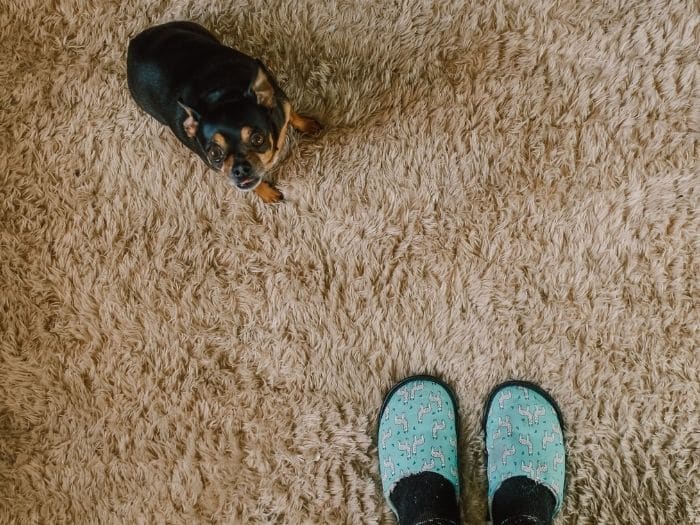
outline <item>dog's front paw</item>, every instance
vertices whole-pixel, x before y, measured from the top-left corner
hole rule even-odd
[[[305,116],[292,112],[290,118],[290,122],[293,127],[300,132],[306,134],[315,134],[320,132],[323,128],[321,124],[313,118]]]
[[[303,133],[314,135],[320,133],[324,127],[316,120],[308,117],[305,128],[303,129]]]
[[[254,191],[263,201],[268,204],[277,203],[283,201],[284,197],[282,193],[267,182],[263,181],[257,187]]]

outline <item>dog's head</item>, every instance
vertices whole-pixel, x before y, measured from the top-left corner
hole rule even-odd
[[[208,107],[205,113],[199,113],[196,109],[179,102],[186,114],[183,124],[184,130],[189,137],[197,140],[205,153],[205,161],[214,169],[229,177],[239,190],[248,191],[255,189],[277,162],[284,138],[288,116],[287,105],[285,101],[278,98],[266,71],[260,67],[255,78],[245,93],[233,95],[225,95]]]

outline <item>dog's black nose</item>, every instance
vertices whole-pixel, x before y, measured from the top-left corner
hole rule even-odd
[[[250,164],[246,162],[242,162],[244,163],[239,163],[235,164],[232,170],[232,175],[235,179],[240,180],[244,179],[250,176],[252,168]]]

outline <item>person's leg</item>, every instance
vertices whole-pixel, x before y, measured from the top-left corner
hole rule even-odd
[[[487,467],[489,507],[493,525],[550,525],[561,506],[564,495],[565,471],[565,450],[562,418],[558,407],[548,394],[536,385],[520,381],[511,381],[498,386],[492,392],[486,404],[484,426],[487,454]]]
[[[459,521],[459,509],[454,484],[439,474],[429,471],[408,476],[398,481],[394,488],[390,493],[389,498],[400,525],[416,525],[420,524],[443,525],[457,525]]]
[[[400,525],[457,525],[459,521],[459,486],[457,444],[457,405],[449,387],[437,379],[427,376],[415,376],[406,379],[395,386],[386,397],[380,412],[377,439],[380,471],[384,496],[397,517]]]

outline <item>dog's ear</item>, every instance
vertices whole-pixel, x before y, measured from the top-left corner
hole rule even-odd
[[[258,104],[270,109],[272,109],[275,105],[275,92],[273,84],[268,73],[262,64],[258,61],[258,67],[256,76],[250,86],[249,92],[255,96]]]
[[[199,113],[197,111],[183,103],[182,101],[178,100],[179,106],[183,108],[187,114],[187,118],[184,120],[183,125],[184,130],[188,137],[192,138],[196,136],[196,133],[199,125],[200,117]]]

